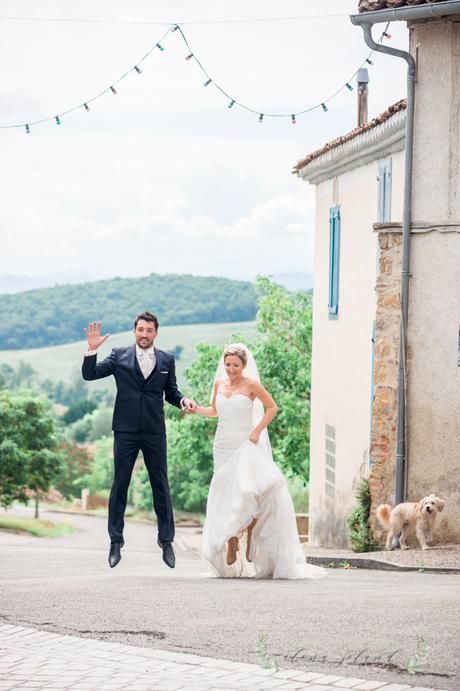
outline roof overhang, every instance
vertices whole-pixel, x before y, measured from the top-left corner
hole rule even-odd
[[[379,125],[327,151],[308,163],[297,172],[297,176],[313,184],[318,184],[334,177],[353,170],[374,161],[388,156],[404,149],[405,139],[405,124],[406,114],[405,110],[401,110]]]
[[[429,19],[437,18],[452,15],[456,15],[460,14],[460,0],[447,0],[447,1],[414,6],[407,6],[396,9],[385,9],[361,13],[350,16],[350,20],[354,25],[361,26],[365,24],[371,24],[395,21],[405,21]]]

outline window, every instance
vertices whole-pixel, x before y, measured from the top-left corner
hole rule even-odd
[[[392,167],[392,163],[391,159],[387,159],[379,161],[378,186],[378,222],[383,223],[389,222],[391,219],[391,189]]]
[[[329,248],[329,294],[328,309],[329,319],[338,319],[339,289],[339,269],[340,247],[340,205],[330,209],[329,222],[330,231]]]
[[[336,457],[335,434],[335,427],[326,424],[325,431],[325,495],[333,499],[335,497],[335,465]]]

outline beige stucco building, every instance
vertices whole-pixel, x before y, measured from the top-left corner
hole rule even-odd
[[[310,483],[310,541],[311,545],[346,546],[346,518],[354,502],[354,491],[361,477],[369,477],[373,503],[371,524],[378,538],[381,534],[372,516],[378,503],[394,503],[400,312],[401,244],[404,178],[405,102],[400,102],[379,117],[306,157],[295,167],[298,175],[316,186],[315,271],[314,295]],[[411,262],[407,362],[407,448],[406,499],[414,502],[433,491],[446,500],[446,510],[439,516],[435,533],[438,540],[460,542],[460,368],[456,365],[460,312],[460,15],[410,22],[410,44],[413,55],[417,46],[417,74],[414,146]]]

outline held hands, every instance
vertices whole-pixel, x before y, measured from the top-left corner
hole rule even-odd
[[[260,436],[260,432],[255,430],[250,434],[249,441],[253,442],[251,443],[257,444],[259,440]]]
[[[187,413],[192,414],[196,414],[197,412],[198,407],[197,403],[193,400],[188,398],[184,398],[183,401],[182,405],[182,409]]]
[[[101,322],[96,322],[96,321],[89,324],[88,329],[84,328],[85,333],[87,338],[89,350],[96,350],[109,338],[110,334],[106,334],[105,336],[101,336]]]

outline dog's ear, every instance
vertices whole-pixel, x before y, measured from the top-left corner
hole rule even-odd
[[[443,510],[445,506],[445,501],[437,497],[436,496],[436,501],[437,507],[439,512],[443,511]]]

